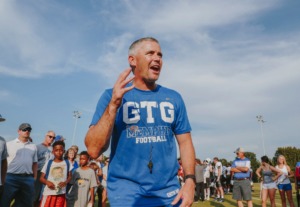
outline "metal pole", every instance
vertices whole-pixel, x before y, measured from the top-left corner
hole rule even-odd
[[[75,124],[73,133],[72,146],[74,143],[76,133],[77,123],[78,119],[81,118],[81,112],[77,111],[75,111],[73,112],[73,116],[75,119]]]
[[[263,116],[262,115],[259,115],[255,117],[259,120],[257,121],[260,122],[261,134],[262,139],[263,151],[264,155],[266,155],[265,144],[263,130],[263,123],[266,121],[263,120]]]

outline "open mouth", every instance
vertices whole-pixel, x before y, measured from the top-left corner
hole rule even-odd
[[[154,65],[149,68],[158,72],[160,71],[160,66],[158,65]]]

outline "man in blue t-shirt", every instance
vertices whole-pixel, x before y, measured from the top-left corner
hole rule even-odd
[[[122,72],[115,84],[113,89],[106,90],[100,98],[89,129],[86,136],[85,143],[89,153],[95,159],[107,149],[111,141],[111,152],[107,183],[108,197],[111,206],[152,206],[189,206],[193,203],[195,187],[194,163],[195,157],[194,149],[190,133],[191,129],[182,97],[175,91],[156,84],[162,68],[162,52],[158,41],[150,36],[134,41],[129,49],[128,60],[131,67]],[[177,141],[185,175],[185,185],[180,189],[177,177],[179,166],[177,159],[177,150],[174,135]],[[128,77],[132,70],[134,77]]]
[[[247,201],[247,206],[249,207],[253,207],[251,190],[250,175],[251,161],[247,158],[245,156],[245,152],[244,148],[240,147],[233,152],[237,154],[237,158],[233,161],[231,168],[231,172],[233,173],[233,199],[237,200],[237,206],[239,207],[243,206],[243,200]]]

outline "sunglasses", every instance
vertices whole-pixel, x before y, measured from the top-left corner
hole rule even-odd
[[[26,129],[22,129],[21,131],[26,132],[26,131],[31,132],[32,129],[30,128],[24,128]]]
[[[55,137],[56,136],[47,135],[50,139],[54,139]]]

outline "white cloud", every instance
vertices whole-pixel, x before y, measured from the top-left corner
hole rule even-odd
[[[2,90],[1,88],[0,93],[0,102],[6,102],[10,100],[12,96],[12,94],[7,90]]]
[[[269,126],[265,134],[279,141],[268,143],[270,150],[284,142],[278,137],[283,137],[285,132],[279,128],[283,125],[290,137],[297,132],[297,125],[288,123],[300,123],[298,107],[300,98],[296,90],[299,86],[300,80],[299,59],[300,53],[298,36],[300,32],[283,31],[280,35],[270,32],[260,18],[282,6],[280,1],[221,1],[160,1],[155,3],[151,1],[121,1],[113,5],[108,1],[98,2],[92,0],[92,8],[87,8],[89,3],[82,7],[76,4],[68,5],[58,1],[29,1],[29,5],[15,1],[3,0],[0,4],[0,44],[0,74],[9,77],[43,78],[50,74],[70,74],[78,71],[96,74],[100,74],[100,81],[107,82],[112,86],[120,71],[128,67],[127,58],[127,50],[130,42],[142,36],[153,36],[158,38],[162,45],[164,56],[164,68],[159,82],[181,92],[185,100],[192,124],[195,144],[199,156],[220,156],[216,154],[209,154],[223,151],[222,156],[230,158],[233,154],[231,150],[241,145],[256,152],[261,152],[259,128],[255,116],[261,113],[268,119]],[[0,90],[0,99],[13,99],[10,91]],[[90,106],[82,106],[85,112],[91,114]],[[281,124],[284,119],[287,123]],[[213,150],[219,147],[218,151]]]

